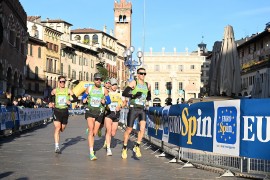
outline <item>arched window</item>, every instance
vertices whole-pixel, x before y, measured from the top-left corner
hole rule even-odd
[[[90,40],[89,35],[85,35],[84,38],[84,44],[89,44],[90,42]]]
[[[92,38],[92,41],[93,45],[98,44],[98,37],[95,33]]]
[[[30,68],[28,64],[27,66],[27,73],[26,71],[27,77],[30,77]]]
[[[124,14],[123,19],[124,24],[127,20],[126,19],[126,15],[125,16]]]
[[[38,67],[36,65],[35,70],[35,79],[38,79]]]
[[[81,39],[82,38],[78,35],[76,35],[75,38],[76,41],[80,41]]]
[[[86,81],[90,80],[89,79],[89,73],[87,71],[86,76]]]
[[[69,64],[68,69],[68,78],[72,77],[71,76],[71,66]]]
[[[0,79],[1,81],[4,77],[3,76],[3,66],[1,62],[0,65]]]
[[[29,55],[32,56],[33,55],[32,52],[33,48],[32,50],[32,44],[30,44],[30,50]]]
[[[57,87],[57,83],[56,76],[54,79],[54,83],[53,87],[56,88]]]
[[[38,47],[38,58],[41,58],[41,47]]]
[[[122,22],[122,15],[120,15],[119,18],[119,22]]]

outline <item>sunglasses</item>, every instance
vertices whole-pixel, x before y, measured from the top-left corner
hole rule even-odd
[[[58,81],[61,83],[65,83],[67,81]]]
[[[106,82],[106,84],[112,84],[110,82]]]
[[[112,86],[116,85],[118,84],[112,84]]]
[[[141,75],[146,75],[146,73],[141,72],[137,73]]]
[[[93,80],[98,81],[102,81],[101,78],[96,78]]]

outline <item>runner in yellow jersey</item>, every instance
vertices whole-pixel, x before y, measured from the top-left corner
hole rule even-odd
[[[111,102],[107,107],[106,109],[105,120],[106,133],[105,138],[106,145],[107,155],[110,156],[112,155],[111,146],[111,140],[115,135],[118,127],[118,123],[120,115],[120,111],[123,106],[124,106],[125,101],[123,101],[121,94],[117,92],[118,88],[118,84],[116,79],[115,78],[111,78],[110,83],[111,81],[111,86],[109,91],[109,95],[111,100]]]

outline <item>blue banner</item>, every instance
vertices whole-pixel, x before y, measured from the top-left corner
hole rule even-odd
[[[0,130],[11,129],[24,125],[30,124],[36,122],[44,120],[49,118],[52,117],[52,109],[50,108],[20,108],[15,106],[11,106],[9,107],[1,107],[0,116]]]
[[[147,119],[147,131],[148,135],[169,143],[182,147],[223,154],[235,156],[239,156],[262,159],[270,160],[270,130],[269,132],[270,126],[270,99],[240,99],[234,100],[195,103],[190,105],[186,104],[182,104],[162,107],[150,107]]]

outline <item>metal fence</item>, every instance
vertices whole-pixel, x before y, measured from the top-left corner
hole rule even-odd
[[[229,170],[242,177],[265,179],[269,175],[270,171],[270,161],[265,160],[253,159],[235,156],[232,156],[197,150],[186,148],[179,147],[170,143],[166,143],[158,139],[152,137],[145,134],[144,138],[151,144],[156,147],[163,152],[161,155],[162,156],[166,153],[174,157],[175,157],[173,162],[183,161],[187,163],[204,165],[211,168],[218,168],[223,169],[225,173]],[[128,109],[122,109],[120,115],[120,123],[126,124]],[[263,178],[259,175],[265,176]]]

